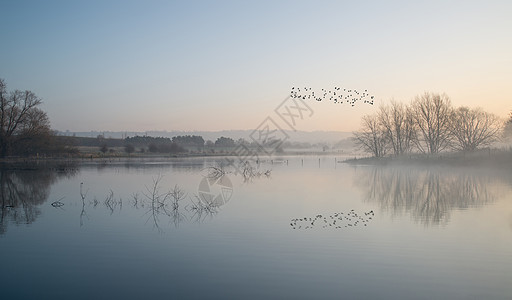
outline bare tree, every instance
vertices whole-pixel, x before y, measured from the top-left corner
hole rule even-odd
[[[415,127],[413,118],[408,108],[402,103],[401,103],[392,100],[389,106],[382,106],[379,108],[378,117],[387,139],[394,154],[398,156],[406,153],[410,151],[412,146],[412,142],[415,136]]]
[[[105,143],[100,146],[100,151],[103,153],[105,153],[109,150],[107,144]]]
[[[509,117],[505,123],[504,128],[503,135],[505,139],[507,139],[512,138],[512,111],[510,114],[509,112]]]
[[[450,100],[446,94],[426,93],[416,97],[412,104],[411,111],[412,116],[417,127],[418,132],[414,141],[419,151],[424,153],[435,154],[447,148],[450,143],[450,118],[452,110]]]
[[[0,78],[0,157],[4,157],[9,154],[14,142],[16,136],[28,132],[34,132],[34,130],[39,130],[43,127],[49,131],[49,123],[46,113],[36,108],[43,102],[33,92],[16,90],[8,94],[4,80]]]
[[[379,121],[377,116],[367,115],[362,117],[362,130],[353,133],[354,137],[353,138],[356,144],[364,151],[372,154],[376,157],[382,157],[386,154],[387,140],[385,133]]]
[[[36,153],[45,149],[55,148],[58,142],[54,138],[54,134],[50,128],[50,122],[46,113],[38,108],[34,107],[28,111],[24,122],[19,125],[15,135],[11,139],[13,143],[11,147],[12,152],[19,154],[25,154]]]
[[[486,112],[479,108],[475,109],[471,109],[467,107],[461,107],[452,112],[450,131],[452,136],[454,137],[453,148],[458,150],[467,151],[472,151],[481,146],[488,146],[499,138],[499,136],[502,126],[502,122],[497,115]]]

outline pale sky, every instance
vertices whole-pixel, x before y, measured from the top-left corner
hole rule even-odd
[[[338,105],[328,101],[307,101],[314,115],[298,122],[295,129],[352,131],[359,127],[361,116],[374,112],[379,104],[391,100],[408,101],[425,91],[447,93],[455,106],[479,107],[505,118],[512,108],[512,1],[180,1],[40,1],[0,0],[0,78],[5,79],[9,90],[29,89],[41,97],[54,129],[76,131],[214,130],[255,128],[268,116],[275,118],[274,110],[289,93],[292,87],[311,87],[317,91],[338,87],[368,91],[376,100],[375,104]]]

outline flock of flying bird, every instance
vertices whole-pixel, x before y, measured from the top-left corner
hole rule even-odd
[[[337,229],[344,228],[359,226],[366,226],[373,220],[374,214],[373,210],[360,215],[353,210],[352,210],[345,214],[343,212],[337,213],[333,215],[327,216],[323,216],[320,214],[312,218],[308,217],[292,219],[290,225],[294,229],[312,229],[317,226],[321,226],[323,228],[333,228]]]
[[[311,87],[306,87],[302,88],[296,87],[292,87],[290,95],[293,98],[305,100],[308,99],[319,101],[328,100],[338,104],[347,103],[354,107],[356,102],[361,101],[364,103],[372,105],[374,104],[374,96],[370,95],[366,89],[362,93],[354,89],[347,89],[338,87],[334,87],[334,90],[321,89],[321,93],[315,93]]]

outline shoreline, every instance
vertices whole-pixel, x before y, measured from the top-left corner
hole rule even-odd
[[[0,159],[0,170],[27,170],[50,169],[61,170],[78,168],[81,165],[94,164],[99,165],[103,164],[124,163],[139,163],[160,161],[163,162],[175,159],[196,158],[213,158],[234,157],[237,155],[231,152],[229,153],[187,153],[168,155],[170,154],[149,154],[145,153],[141,154],[123,155],[85,155],[65,157],[9,157]],[[275,159],[281,157],[288,157],[315,156],[319,157],[332,156],[357,156],[353,154],[331,152],[284,152],[270,156],[260,152],[260,160],[265,160],[266,158]],[[341,158],[338,162],[342,162]]]
[[[286,152],[275,154],[271,156],[261,153],[260,159],[265,160],[266,158],[275,159],[282,157],[340,157],[335,163],[342,163],[354,166],[388,166],[443,167],[484,167],[507,168],[512,169],[512,150],[487,149],[473,152],[446,152],[434,155],[422,154],[410,154],[401,156],[373,157],[361,157],[360,154],[332,152]],[[0,159],[0,170],[29,170],[48,169],[63,170],[76,169],[83,165],[93,164],[98,165],[120,163],[139,163],[159,161],[163,162],[175,159],[196,158],[211,158],[234,157],[235,153],[184,153],[171,155],[167,154],[156,154],[140,153],[128,155],[84,155],[65,157],[9,157]]]
[[[443,167],[484,167],[507,168],[512,168],[512,150],[483,150],[472,152],[455,152],[451,153],[447,152],[434,155],[422,154],[412,154],[395,157],[379,157],[381,158],[371,157],[349,159],[339,162],[354,165],[390,166],[405,166],[428,167],[440,166]]]

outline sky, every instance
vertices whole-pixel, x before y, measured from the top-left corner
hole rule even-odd
[[[354,106],[326,101],[304,101],[309,110],[290,127],[299,130],[353,131],[358,129],[362,115],[374,113],[378,107],[392,99],[406,103],[424,92],[447,93],[454,106],[481,107],[504,118],[512,111],[512,33],[512,1],[93,1],[46,1],[0,0],[0,78],[4,79],[9,89],[31,90],[43,99],[42,109],[48,113],[53,129],[74,131],[223,130],[254,129],[270,118],[280,127],[290,126],[276,112],[276,108],[285,108],[292,87],[309,87],[318,93],[323,89],[332,90],[336,87],[369,92],[375,99],[373,106],[360,100]]]

